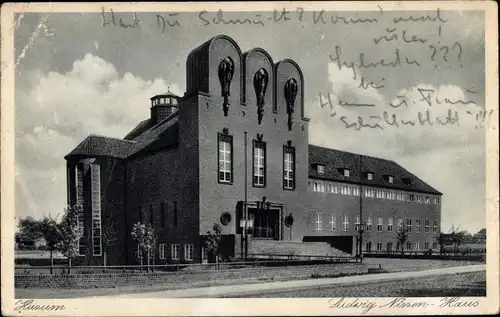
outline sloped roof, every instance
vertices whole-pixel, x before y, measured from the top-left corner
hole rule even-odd
[[[395,162],[390,160],[357,154],[313,145],[309,145],[309,177],[313,178],[354,183],[365,185],[426,193],[436,194],[440,195],[441,193],[425,182]],[[324,166],[324,172],[321,176],[315,167],[319,164]],[[350,169],[350,177],[344,177],[342,169]],[[373,173],[373,180],[368,180],[366,176],[367,171]],[[387,178],[390,174],[394,179],[394,183],[389,183]],[[412,183],[407,184],[402,181],[406,178],[410,179]]]
[[[95,135],[89,135],[75,148],[71,152],[67,154],[65,158],[69,156],[108,156],[120,158],[124,158],[127,157],[135,142],[131,141],[108,137]]]
[[[71,156],[107,156],[123,159],[135,155],[144,150],[176,145],[178,141],[178,119],[176,112],[164,120],[153,126],[149,127],[149,119],[142,122],[126,136],[134,139],[130,140],[122,139],[94,135],[90,135],[81,142],[78,146],[65,156],[66,159]]]
[[[138,136],[148,129],[149,129],[150,125],[150,120],[149,118],[142,121],[124,137],[124,139],[129,140],[131,140]]]

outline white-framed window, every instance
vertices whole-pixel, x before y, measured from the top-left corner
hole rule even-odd
[[[346,177],[350,177],[350,170],[348,169],[344,169],[343,172],[343,176]]]
[[[165,256],[166,244],[159,244],[158,250],[159,252],[159,257],[160,259],[164,259],[166,258]]]
[[[398,225],[397,223],[398,229],[398,230],[402,230],[401,229],[403,226],[403,219],[399,218],[398,221]]]
[[[354,187],[353,190],[353,195],[355,196],[359,196],[360,194],[360,188],[356,187]]]
[[[90,165],[91,169],[91,190],[92,224],[92,251],[94,256],[102,256],[102,246],[101,223],[101,198],[100,175],[100,165],[94,163]]]
[[[408,233],[412,232],[412,220],[408,218],[406,221],[406,226],[407,232],[410,232]]]
[[[171,259],[174,260],[179,260],[180,246],[179,244],[172,244],[171,247]]]
[[[358,231],[360,226],[360,216],[358,215],[356,215],[355,222],[355,231]]]
[[[432,249],[437,249],[438,247],[438,243],[437,242],[433,242],[432,247]]]
[[[392,232],[393,230],[393,218],[389,218],[388,221],[387,230],[388,232]]]
[[[367,252],[371,252],[371,249],[372,243],[369,241],[365,243],[365,249]]]
[[[184,256],[185,260],[190,261],[194,260],[193,259],[194,253],[194,245],[192,244],[185,244],[184,247]]]
[[[379,217],[377,223],[377,232],[382,232],[383,230],[383,218]]]
[[[339,186],[338,185],[334,185],[334,194],[339,194]]]
[[[410,242],[406,242],[406,249],[408,250],[412,250],[412,243]]]
[[[393,243],[392,242],[388,242],[386,246],[386,250],[388,251],[392,251],[393,245]]]
[[[219,182],[224,183],[232,183],[233,179],[232,178],[232,150],[233,152],[232,145],[233,147],[232,140],[232,136],[225,134],[219,134]]]
[[[392,176],[388,176],[388,182],[390,183],[394,183],[394,177]]]
[[[317,213],[316,216],[315,220],[316,228],[317,231],[321,231],[323,229],[322,226],[323,228],[322,221],[322,215],[321,213]]]
[[[383,243],[381,242],[377,242],[377,251],[382,251],[383,247]]]
[[[439,229],[438,231],[438,222],[437,220],[433,220],[433,233],[438,233]]]
[[[322,165],[317,165],[317,170],[318,174],[323,175],[324,173],[324,166]]]
[[[418,219],[416,221],[416,233],[420,233],[421,231],[421,221],[422,220]]]
[[[266,146],[264,142],[254,140],[253,145],[253,185],[259,187],[265,186],[266,184],[266,155]]]
[[[424,249],[427,250],[429,249],[429,242],[424,242]]]
[[[371,231],[372,229],[372,218],[370,215],[367,219],[366,231]]]
[[[426,219],[424,221],[424,231],[425,233],[429,233],[430,225],[430,220]]]
[[[415,250],[418,250],[416,251],[420,250],[420,243],[421,242],[417,241],[415,243]]]
[[[330,225],[329,228],[330,226],[330,231],[335,231],[336,229],[336,215],[334,214],[330,214],[329,225]]]
[[[430,204],[430,197],[429,196],[425,196],[425,202],[426,204]]]
[[[349,219],[348,215],[343,215],[343,220],[342,225],[343,225],[342,227],[343,231],[348,231],[349,225]]]
[[[367,172],[367,179],[369,180],[373,180],[373,176],[374,174],[369,172],[368,174]]]

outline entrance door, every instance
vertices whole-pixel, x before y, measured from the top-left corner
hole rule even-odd
[[[250,231],[254,238],[258,238],[278,240],[279,238],[279,212],[276,210],[266,210],[262,211],[255,209],[249,209],[249,213],[250,219],[253,219],[253,227]]]

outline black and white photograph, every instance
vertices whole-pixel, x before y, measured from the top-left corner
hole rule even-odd
[[[338,2],[105,3],[3,4],[2,9],[1,199],[2,208],[2,314],[39,316],[88,315],[276,315],[479,314],[499,312],[498,113],[498,48],[496,3],[492,2]]]

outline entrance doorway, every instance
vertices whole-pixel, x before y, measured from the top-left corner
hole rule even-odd
[[[249,219],[253,221],[253,227],[249,228],[249,232],[254,238],[258,238],[274,240],[279,240],[279,236],[280,232],[279,227],[280,223],[279,218],[279,211],[274,209],[266,210],[259,210],[255,208],[248,208],[249,215]]]

